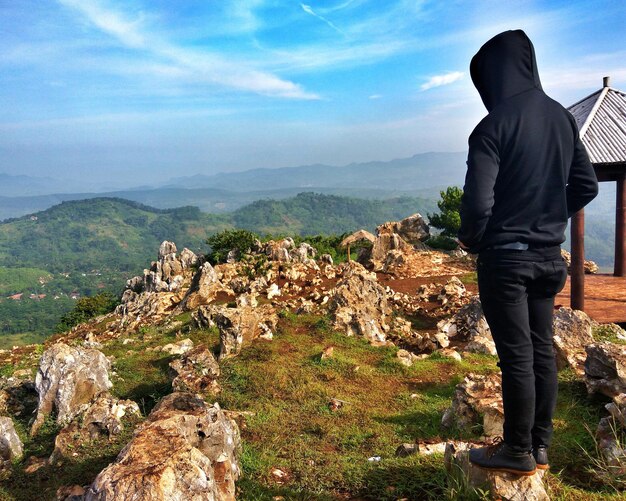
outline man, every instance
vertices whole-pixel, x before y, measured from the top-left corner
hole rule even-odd
[[[477,266],[479,293],[484,313],[491,330],[499,357],[505,418],[503,440],[491,446],[470,450],[470,461],[479,467],[531,476],[538,468],[548,468],[547,450],[552,439],[552,418],[556,403],[557,376],[552,344],[552,321],[555,295],[563,288],[567,275],[566,265],[560,253],[568,218],[581,209],[597,195],[597,179],[579,135],[574,119],[562,106],[543,92],[538,75],[533,45],[523,30],[502,32],[485,43],[470,62],[471,77],[489,113],[476,127],[470,136],[466,178],[461,205],[461,227],[457,235],[460,245],[471,253],[478,253]]]

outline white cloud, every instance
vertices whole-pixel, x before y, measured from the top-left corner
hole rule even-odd
[[[251,67],[245,63],[225,59],[220,54],[204,50],[198,50],[176,45],[162,38],[156,33],[152,33],[143,26],[143,16],[131,21],[124,13],[107,9],[97,0],[58,0],[62,4],[79,12],[98,28],[116,39],[128,48],[143,51],[154,58],[162,60],[163,66],[154,65],[155,68],[168,66],[171,74],[181,76],[190,75],[194,82],[202,81],[207,84],[213,84],[278,97],[301,99],[319,99],[319,95],[305,91],[299,84],[281,78],[273,74]],[[136,63],[132,61],[128,64],[132,66]],[[156,72],[162,77],[162,72]]]
[[[301,3],[300,5],[304,12],[310,15],[319,19],[325,23],[334,30],[340,33],[340,34],[345,35],[345,33],[334,24],[330,21],[324,17],[318,14],[308,5]]]
[[[464,76],[464,72],[460,72],[451,72],[444,74],[440,75],[436,75],[432,77],[420,87],[423,92],[432,88],[448,85],[459,80]]]
[[[374,94],[369,96],[369,99],[374,100],[380,99],[383,96],[379,94]]]

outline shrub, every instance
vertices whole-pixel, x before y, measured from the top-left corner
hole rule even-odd
[[[62,316],[56,330],[60,332],[70,329],[76,325],[86,321],[91,318],[108,313],[114,310],[119,303],[118,297],[109,292],[103,292],[90,297],[80,298],[72,310]]]
[[[214,264],[226,261],[228,254],[231,250],[235,250],[239,257],[247,253],[249,253],[255,242],[259,237],[251,231],[239,229],[228,229],[214,234],[207,238],[206,242],[212,248],[207,258]]]

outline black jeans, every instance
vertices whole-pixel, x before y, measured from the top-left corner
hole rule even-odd
[[[508,445],[521,450],[529,450],[531,446],[550,445],[552,434],[552,418],[556,404],[557,388],[557,373],[552,341],[554,297],[564,286],[567,276],[567,266],[561,256],[559,245],[542,248],[525,250],[486,250],[480,252],[477,262],[479,292],[483,310],[497,349],[502,377],[503,406],[505,415],[504,440]]]

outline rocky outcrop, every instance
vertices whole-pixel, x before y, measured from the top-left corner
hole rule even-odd
[[[599,268],[595,262],[590,260],[584,260],[584,270],[585,274],[593,274],[597,273]],[[571,272],[571,254],[567,251],[561,248],[561,254],[566,263],[568,267],[568,272],[572,273]]]
[[[119,454],[114,463],[105,468],[96,478],[85,494],[84,501],[177,500],[216,500],[231,501],[235,499],[235,482],[240,475],[239,456],[241,446],[238,427],[234,421],[226,416],[217,403],[210,406],[193,394],[185,392],[174,392],[161,400],[153,410],[145,422],[138,426],[131,440]]]
[[[308,264],[312,264],[316,255],[316,249],[306,242],[302,242],[297,246],[292,238],[288,237],[278,241],[271,240],[264,243],[259,243],[260,252],[266,254],[271,261],[284,262],[296,262]]]
[[[109,376],[110,364],[109,360],[98,350],[80,347],[72,347],[62,343],[56,343],[46,350],[41,357],[39,369],[36,376],[35,384],[39,397],[37,414],[31,429],[31,434],[36,433],[47,414],[56,411],[56,422],[63,425],[68,423],[76,416],[87,408],[91,400],[100,394],[109,390],[112,386]]]
[[[438,330],[440,334],[461,341],[468,341],[465,350],[471,352],[475,352],[493,355],[497,354],[489,326],[484,316],[479,297],[476,296],[471,298],[469,303],[461,308],[452,318],[440,321],[437,325]]]
[[[220,390],[217,380],[220,374],[220,369],[218,363],[210,349],[204,345],[200,345],[186,353],[179,359],[172,361],[169,365],[174,377],[172,383],[172,388],[176,391],[189,391],[197,393],[206,392],[217,394]]]
[[[253,306],[249,304],[243,304],[234,308],[221,305],[204,306],[199,308],[194,317],[198,325],[202,327],[216,325],[220,333],[220,351],[217,359],[221,360],[227,357],[237,355],[245,344],[249,343],[258,338],[272,339],[278,323],[278,316],[274,307],[268,304],[257,306]]]
[[[553,328],[554,334],[553,341],[557,362],[557,366],[560,370],[566,367],[570,367],[581,376],[584,372],[584,365],[586,357],[585,348],[593,343],[592,328],[593,320],[581,310],[573,310],[567,307],[562,307],[555,312],[553,319]]]
[[[143,279],[136,277],[126,284],[136,292],[172,292],[178,290],[181,286],[184,280],[184,270],[198,263],[198,258],[193,252],[185,248],[178,257],[176,245],[172,242],[164,241],[160,246],[157,261],[152,262],[150,269],[144,271]]]
[[[23,453],[23,445],[15,429],[14,424],[11,418],[6,416],[0,416],[0,459],[7,460],[20,459]]]
[[[605,342],[603,343],[597,343],[586,347],[587,357],[584,365],[585,375],[584,379],[589,393],[600,393],[612,398],[626,392],[626,345],[621,345]]]
[[[372,343],[386,343],[385,333],[389,330],[388,320],[391,314],[391,309],[388,304],[385,289],[377,282],[375,274],[369,272],[356,262],[346,263],[344,275],[330,295],[328,306],[335,328],[344,332],[349,336],[356,335],[363,336]]]
[[[464,380],[456,386],[455,393],[452,404],[445,412],[442,419],[442,426],[449,428],[456,425],[460,429],[468,431],[475,431],[476,426],[481,426],[484,436],[488,437],[503,436],[504,415],[502,403],[501,386],[501,374],[481,375],[469,374]]]
[[[93,401],[81,416],[81,420],[75,419],[60,431],[55,439],[55,447],[49,459],[49,464],[60,464],[64,458],[69,457],[73,451],[77,450],[80,445],[102,437],[109,439],[123,431],[123,417],[140,417],[140,411],[138,405],[132,400],[120,400],[110,395],[102,395]]]
[[[209,262],[205,262],[194,275],[190,286],[181,303],[180,307],[185,310],[194,310],[199,306],[211,302],[216,296],[219,290],[223,288],[216,272]]]
[[[444,455],[444,464],[449,477],[451,487],[455,489],[457,493],[463,489],[470,491],[477,489],[488,490],[492,499],[507,501],[550,501],[542,480],[545,470],[538,470],[533,476],[521,476],[503,472],[494,472],[474,466],[469,460],[469,451],[472,445],[447,443]]]

